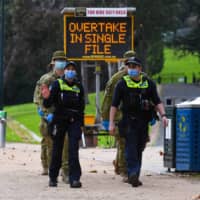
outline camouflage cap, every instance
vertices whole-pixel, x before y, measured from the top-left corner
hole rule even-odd
[[[136,52],[133,50],[128,50],[130,51],[126,51],[123,55],[123,58],[128,58],[132,57],[136,55]]]
[[[52,56],[52,60],[59,59],[67,59],[65,54],[64,51],[58,50],[59,51],[55,51]]]

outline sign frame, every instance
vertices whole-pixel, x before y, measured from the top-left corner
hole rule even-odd
[[[67,19],[71,18],[72,17],[76,18],[74,15],[74,13],[68,13],[63,15],[64,21],[63,19],[64,25],[64,35],[63,33],[64,39],[64,49],[65,53],[67,56],[69,60],[80,61],[99,61],[114,62],[118,62],[120,58],[121,60],[123,57],[124,56],[119,57],[115,57],[111,55],[110,57],[108,56],[103,55],[98,57],[98,55],[96,56],[94,55],[93,57],[92,55],[78,58],[76,57],[68,57],[67,53],[68,51],[67,30]],[[129,50],[133,50],[134,48],[134,16],[132,15],[130,16],[120,18],[122,17],[118,17],[121,19],[127,20],[125,19],[128,18],[129,18],[131,23],[130,25],[130,29],[131,35],[130,40],[131,40],[129,45],[127,45],[131,48],[127,49],[123,49],[125,50],[122,52]],[[95,19],[92,17],[80,17],[83,19]],[[111,17],[107,19],[109,19],[114,20],[119,19],[115,17]],[[104,17],[97,17],[100,19],[104,19]],[[77,19],[78,21],[78,18]],[[123,53],[122,54],[123,56]]]

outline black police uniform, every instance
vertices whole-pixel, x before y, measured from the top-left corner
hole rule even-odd
[[[50,181],[53,181],[53,183],[56,183],[59,172],[61,165],[62,156],[62,152],[64,141],[65,134],[68,133],[69,143],[69,150],[68,148],[69,154],[69,181],[72,187],[74,181],[79,182],[81,174],[81,169],[79,161],[79,141],[81,137],[82,132],[80,127],[84,125],[84,109],[85,105],[84,100],[84,91],[82,86],[79,82],[75,81],[71,83],[67,82],[67,81],[63,76],[63,78],[56,80],[52,85],[50,89],[50,96],[47,100],[46,98],[43,103],[46,108],[52,105],[55,107],[53,122],[55,135],[53,135],[53,144],[52,157],[50,165],[49,172]]]
[[[117,83],[112,101],[112,106],[121,108],[123,116],[122,119],[119,123],[119,132],[123,133],[122,137],[125,137],[126,142],[125,147],[125,154],[127,165],[128,176],[134,175],[139,177],[140,173],[142,158],[142,153],[145,147],[148,137],[148,123],[152,117],[152,109],[151,107],[152,103],[156,105],[162,102],[161,101],[158,95],[155,83],[147,77],[141,75],[141,81],[137,82],[132,80],[129,75],[126,75]]]

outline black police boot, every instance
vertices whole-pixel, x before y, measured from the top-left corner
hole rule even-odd
[[[50,179],[49,182],[49,187],[57,187],[57,180],[55,179]]]
[[[143,184],[139,179],[138,182],[138,186],[142,186]]]
[[[137,187],[143,184],[138,180],[138,176],[135,174],[131,174],[129,177],[129,182],[133,187]]]
[[[42,175],[48,175],[48,168],[43,168],[43,170],[41,174]]]
[[[71,188],[78,188],[82,187],[82,183],[79,181],[74,180],[70,185]]]

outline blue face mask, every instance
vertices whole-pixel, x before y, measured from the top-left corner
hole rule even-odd
[[[139,76],[140,72],[136,69],[128,69],[128,75],[131,77],[135,77]]]
[[[65,74],[65,78],[68,79],[74,79],[76,76],[76,71],[72,70],[67,70],[63,73]]]
[[[59,60],[55,61],[55,69],[59,69],[60,70],[64,69],[67,63],[65,62],[67,61],[57,61]]]

